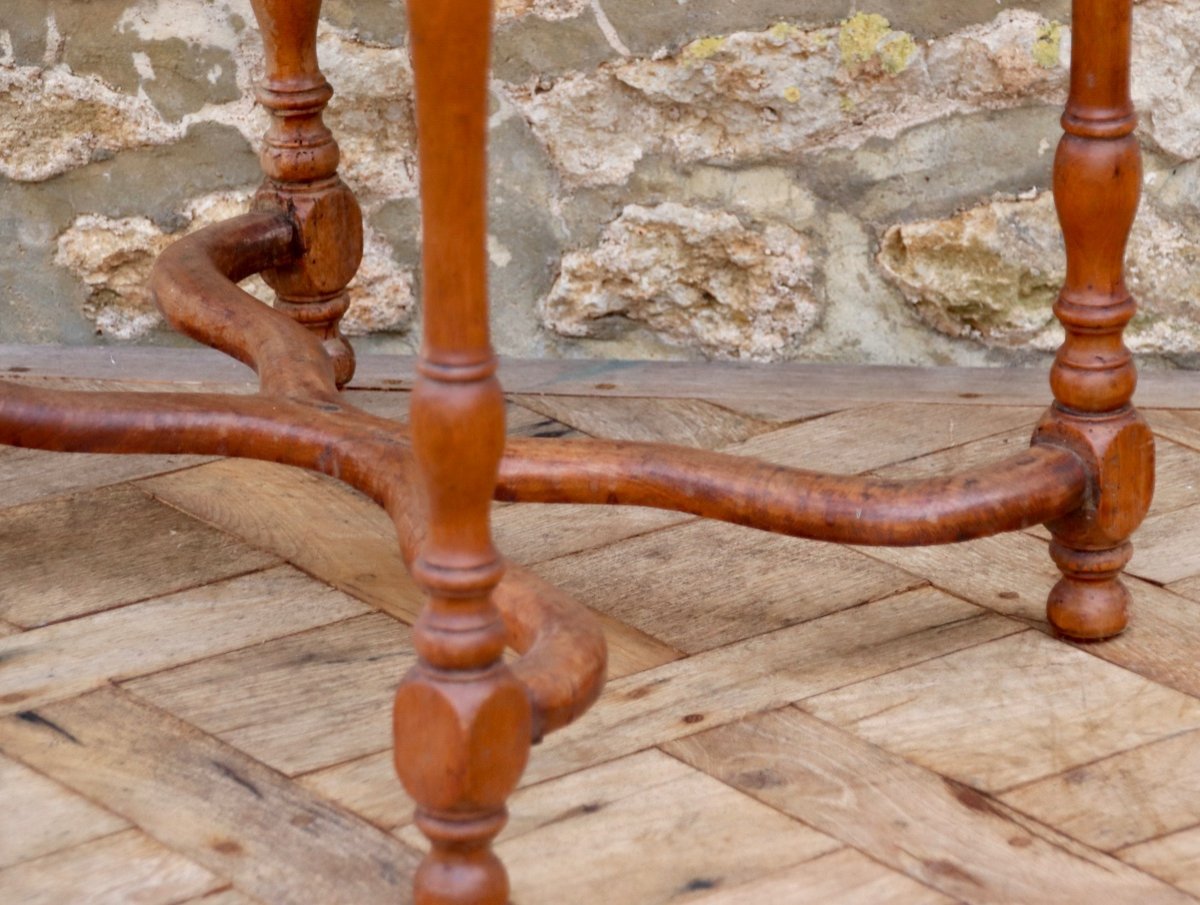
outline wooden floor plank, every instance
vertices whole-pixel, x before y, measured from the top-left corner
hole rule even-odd
[[[671,663],[609,683],[603,697],[581,721],[549,737],[532,755],[526,776],[530,782],[559,776],[752,714],[1018,631],[1021,626],[929,589],[921,589]]]
[[[1156,436],[1166,438],[1196,450],[1200,450],[1200,416],[1197,412],[1184,410],[1147,411],[1146,417]],[[1168,409],[1178,409],[1196,408],[1192,406],[1169,406]]]
[[[920,478],[954,473],[962,470],[984,466],[1020,452],[1029,446],[1033,423],[924,456],[885,466],[872,473],[895,479]],[[1193,505],[1200,500],[1200,452],[1160,437],[1157,441],[1157,471],[1155,491],[1151,516]]]
[[[0,511],[0,574],[6,576],[0,586],[0,615],[21,626],[34,627],[189,588],[277,564],[279,559],[153,500],[133,486],[122,485]]]
[[[900,480],[932,477],[985,466],[1028,449],[1037,416],[1030,408],[1028,421],[1009,429],[924,455],[886,465],[872,471],[878,476]],[[990,412],[1004,411],[1000,409],[985,409]]]
[[[391,520],[379,507],[349,488],[323,476],[272,463],[243,460],[228,460],[138,483],[159,500],[272,553],[354,597],[410,623],[419,615],[424,597],[405,570]]]
[[[1167,584],[1200,575],[1200,545],[1195,541],[1200,535],[1200,500],[1196,500],[1193,505],[1149,517],[1136,532],[1134,557],[1127,568],[1130,573],[1160,584]]]
[[[931,580],[938,587],[1048,632],[1044,600],[1059,577],[1043,540],[1017,532],[953,546],[898,549],[860,548],[864,553]],[[1200,696],[1200,660],[1193,655],[1200,647],[1200,610],[1194,601],[1136,578],[1126,579],[1133,599],[1130,626],[1122,635],[1101,644],[1084,643],[1075,646],[1086,653],[1124,667],[1154,681],[1195,696]]]
[[[288,775],[309,772],[391,747],[391,712],[395,689],[415,660],[408,627],[383,613],[371,613],[127,682],[125,689]]]
[[[576,598],[684,652],[695,653],[825,615],[912,588],[922,580],[841,546],[780,536],[720,522],[696,521],[537,565],[534,571]]]
[[[3,794],[3,806],[0,810],[0,869],[78,845],[129,828],[128,822],[99,807],[59,784],[24,765],[0,754],[0,790]]]
[[[1107,856],[1065,843],[1057,833],[1018,822],[1004,806],[968,788],[958,785],[795,708],[786,708],[666,744],[668,752],[770,805],[862,851],[886,865],[970,905],[1023,905],[1037,901],[1103,902],[1109,905],[1192,902],[1186,895]]]
[[[1040,531],[933,550],[856,550],[791,542],[648,509],[498,505],[493,518],[502,552],[546,571],[598,611],[613,651],[614,679],[593,712],[535,749],[501,844],[517,882],[516,902],[586,902],[824,903],[992,902],[1075,901],[1156,903],[1182,900],[1146,872],[1200,895],[1200,761],[1193,754],[1200,680],[1200,582],[1191,513],[1200,507],[1200,375],[1145,374],[1138,396],[1159,434],[1159,488],[1133,567],[1134,624],[1121,639],[1075,648],[1045,637],[1044,596],[1057,577]],[[0,854],[57,874],[58,860],[130,833],[213,880],[168,901],[202,905],[406,901],[414,837],[409,802],[392,769],[387,716],[394,684],[412,658],[407,629],[369,606],[411,622],[423,601],[403,569],[390,523],[374,505],[333,482],[276,466],[183,459],[69,456],[0,448],[0,533],[12,513],[74,503],[74,519],[29,519],[27,549],[0,556],[0,695],[16,713],[0,720]],[[509,430],[525,437],[600,435],[756,452],[801,467],[915,478],[985,464],[1023,448],[1049,398],[1043,370],[936,370],[677,363],[503,362]],[[247,393],[253,386],[244,367],[183,350],[60,355],[66,378],[49,373],[55,356],[6,360],[25,383],[69,389]],[[147,475],[179,496],[141,505],[183,521],[190,535],[172,579],[196,581],[180,593],[115,594],[93,611],[88,563],[52,566],[93,535],[146,567],[114,582],[129,589],[172,571],[171,528],[138,534],[141,510],[120,508],[124,480]],[[674,759],[716,725],[733,737],[763,714],[805,700],[838,724],[782,732],[784,757],[762,751],[761,765],[712,778]],[[366,356],[348,402],[389,418],[406,416],[413,361]],[[297,589],[225,604],[230,544],[266,551],[248,578],[299,568]],[[5,621],[3,593],[13,586],[64,622]],[[64,869],[104,885],[123,860],[82,858]],[[356,856],[367,886],[338,899],[329,886]],[[874,576],[892,576],[905,591],[865,605]],[[813,836],[836,849],[794,860]],[[340,602],[331,609],[309,599],[314,588]],[[719,760],[755,750],[729,742]],[[991,798],[957,781],[999,790]]]
[[[694,900],[694,905],[764,905],[771,902],[780,905],[952,905],[954,900],[896,871],[890,870],[853,849],[842,849],[742,885],[714,892]]]
[[[727,447],[726,451],[741,455],[755,456],[770,462],[806,469],[839,473],[854,473],[871,470],[1032,424],[1041,412],[1041,408],[965,407],[952,405],[898,404],[856,408],[756,436],[745,442]]]
[[[527,905],[607,905],[614,902],[656,905],[693,900],[710,889],[741,883],[769,870],[806,861],[839,848],[840,844],[658,751],[648,751],[520,791],[512,800],[513,825],[500,839],[497,850],[512,872],[514,901]],[[570,857],[546,857],[549,852],[572,852]]]
[[[514,400],[529,409],[568,425],[587,435],[606,439],[672,444],[708,449],[714,449],[743,441],[773,428],[772,424],[696,399],[618,398],[517,395]]]
[[[1032,420],[1030,424],[924,456],[885,466],[874,471],[879,476],[897,479],[919,478],[950,474],[970,468],[983,467],[1028,448],[1033,426]],[[1160,437],[1157,441],[1157,469],[1155,493],[1151,512],[1152,516],[1193,505],[1200,500],[1200,452]]]
[[[111,680],[135,677],[368,612],[367,607],[283,565],[276,568],[29,631],[0,639],[0,714],[25,710],[92,689]]]
[[[1169,584],[1165,588],[1172,593],[1188,599],[1195,602],[1200,602],[1200,576],[1193,576],[1193,577]]]
[[[190,395],[198,393],[236,395],[250,395],[259,391],[255,381],[231,382],[218,380],[182,382],[170,379],[170,371],[165,371],[156,379],[127,380],[108,376],[76,377],[18,374],[11,377],[0,373],[0,378],[30,387],[83,392],[158,393],[173,393]]]
[[[492,525],[497,546],[506,558],[523,565],[535,565],[552,559],[601,547],[634,536],[691,521],[694,517],[664,510],[627,506],[604,506],[537,504],[523,504],[498,507],[493,511]]]
[[[235,890],[227,890],[191,900],[181,905],[260,905],[262,904]]]
[[[373,607],[411,624],[419,615],[425,597],[405,569],[391,521],[374,503],[333,480],[271,463],[228,460],[142,483],[158,499],[277,555],[307,572]],[[607,621],[610,632],[610,675],[624,675],[677,658],[676,650],[641,633]],[[498,534],[498,546],[505,547],[503,528]]]
[[[1121,850],[1118,854],[1122,860],[1166,881],[1195,896],[1200,897],[1200,826],[1194,826],[1188,829]]]
[[[1012,790],[1001,796],[1008,804],[1094,847],[1110,851],[1172,833],[1200,823],[1200,732],[1186,732],[1137,747]]]
[[[1200,725],[1200,700],[1162,686],[1036,632],[1026,632],[938,658],[804,700],[800,706],[824,720],[932,770],[984,791],[999,791],[1043,777]]]
[[[1156,475],[1154,496],[1150,512],[1151,516],[1177,510],[1200,502],[1200,452],[1159,436],[1156,440]]]
[[[39,708],[33,718],[9,717],[0,721],[0,748],[102,804],[138,826],[156,840],[216,874],[232,879],[237,888],[270,905],[394,905],[411,901],[409,887],[417,856],[410,848],[362,820],[329,805],[249,757],[157,709],[113,688]]]
[[[120,483],[161,473],[167,473],[211,461],[208,457],[183,456],[116,455],[48,452],[0,446],[0,510]]]
[[[22,345],[0,344],[0,374],[3,378],[21,381],[43,377],[118,378],[124,381],[161,381],[167,374],[174,383],[192,383],[204,381],[244,383],[255,379],[254,372],[248,367],[217,351],[195,345],[180,348],[110,345],[87,347],[56,345]]]
[[[698,386],[704,386],[707,398],[729,402],[777,399],[776,411],[825,399],[849,399],[873,403],[885,401],[952,401],[962,404],[1048,404],[1050,396],[1044,367],[910,367],[796,363],[686,362],[501,358],[500,378],[510,392],[574,395],[595,394],[692,398]],[[92,378],[118,376],[125,380],[162,380],[165,374],[180,383],[213,382],[244,383],[254,379],[251,370],[224,355],[209,349],[115,346],[79,347],[0,345],[0,371],[12,377],[62,376]],[[1200,397],[1200,375],[1185,370],[1142,370],[1136,399],[1141,408],[1196,408]],[[387,389],[411,388],[415,374],[414,357],[360,353],[354,386]]]
[[[226,881],[151,839],[138,830],[130,829],[0,871],[0,900],[11,905],[64,905],[70,903],[93,905],[171,905],[226,885]]]
[[[505,408],[506,431],[510,436],[567,438],[583,436],[579,431],[546,415],[510,401]],[[370,390],[350,390],[345,391],[345,398],[355,406],[380,417],[407,422],[411,401],[411,393]]]
[[[1001,368],[872,366],[804,363],[682,362],[597,360],[501,359],[500,377],[508,391],[565,395],[657,396],[669,398],[694,398],[697,386],[705,386],[705,398],[735,408],[744,402],[752,408],[767,398],[781,416],[826,400],[861,402],[939,402],[966,405],[1016,405],[1049,404],[1051,397],[1044,367],[1007,367]],[[1200,376],[1193,372],[1178,370],[1143,370],[1136,399],[1140,408],[1195,408],[1200,397]],[[355,385],[394,388],[411,387],[416,372],[411,358],[362,355]]]
[[[298,783],[316,794],[356,814],[382,828],[391,830],[411,822],[414,803],[405,791],[394,770],[391,744],[383,750],[298,777]]]
[[[182,905],[262,905],[256,901],[235,890],[227,890],[197,899],[190,900]]]

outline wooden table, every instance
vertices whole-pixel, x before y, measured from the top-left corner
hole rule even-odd
[[[362,251],[361,213],[353,195],[337,176],[338,150],[321,114],[332,93],[315,58],[319,0],[253,0],[268,58],[259,99],[274,116],[261,159],[266,179],[249,214],[195,233],[164,251],[150,281],[159,305],[176,328],[256,368],[259,394],[77,393],[7,383],[0,395],[0,442],[63,451],[191,453],[266,459],[327,473],[365,492],[392,516],[408,568],[429,595],[413,634],[419,660],[397,691],[394,727],[396,768],[417,805],[416,823],[433,844],[415,878],[416,900],[427,905],[502,905],[508,900],[508,876],[490,848],[534,741],[578,718],[600,694],[607,664],[603,635],[588,611],[527,571],[503,561],[491,543],[491,500],[640,505],[675,510],[802,537],[891,546],[950,543],[1046,523],[1054,535],[1050,553],[1063,573],[1047,602],[1050,622],[1067,637],[1101,640],[1125,628],[1128,594],[1119,576],[1131,555],[1129,537],[1147,512],[1153,487],[1154,445],[1150,430],[1131,404],[1137,374],[1121,334],[1136,309],[1123,278],[1124,248],[1138,202],[1141,174],[1129,80],[1132,0],[1075,0],[1071,90],[1053,181],[1068,252],[1068,279],[1054,310],[1067,334],[1050,374],[1054,400],[1027,449],[993,465],[950,476],[904,480],[819,474],[719,453],[645,443],[505,438],[503,397],[488,334],[486,275],[486,121],[491,14],[489,0],[409,0],[409,14],[417,103],[423,224],[424,339],[407,426],[355,409],[339,391],[356,371],[353,352],[337,328]],[[261,305],[234,284],[259,272],[278,293],[275,309]],[[501,656],[508,645],[523,655],[509,667]]]

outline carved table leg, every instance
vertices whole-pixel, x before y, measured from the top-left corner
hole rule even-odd
[[[1137,374],[1122,332],[1137,308],[1123,280],[1125,247],[1139,201],[1142,175],[1138,142],[1133,133],[1137,121],[1129,91],[1132,0],[1075,0],[1071,93],[1063,123],[1065,132],[1056,157],[1054,189],[1068,254],[1067,282],[1054,309],[1067,334],[1052,370],[1051,381],[1056,403],[1038,427],[1035,442],[1066,446],[1080,455],[1094,478],[1088,506],[1050,524],[1054,538],[1050,553],[1064,574],[1049,596],[1048,617],[1056,629],[1071,638],[1096,639],[1116,635],[1126,626],[1128,592],[1118,576],[1133,552],[1128,538],[1145,516],[1153,491],[1154,449],[1151,431],[1131,404]]]
[[[431,597],[414,631],[419,663],[398,690],[395,707],[395,768],[418,805],[416,823],[433,844],[415,879],[416,901],[422,905],[505,905],[508,900],[508,877],[490,845],[506,820],[505,802],[523,772],[531,741],[532,719],[529,695],[501,659],[507,635],[491,596],[504,570],[490,537],[489,512],[504,446],[504,401],[489,340],[486,277],[486,114],[491,16],[489,0],[409,0],[420,150],[423,222],[424,339],[411,409],[413,448],[426,499],[428,532],[412,571]]]
[[[300,247],[293,263],[262,273],[277,295],[276,306],[319,336],[333,363],[338,387],[350,382],[355,368],[354,352],[338,327],[349,303],[345,289],[356,272],[362,257],[362,215],[356,199],[337,176],[339,149],[329,129],[323,124],[322,113],[333,92],[318,68],[316,37],[321,0],[251,0],[264,41],[267,75],[257,94],[260,101],[273,117],[260,160],[267,179],[255,198],[255,209],[285,210],[297,223]]]

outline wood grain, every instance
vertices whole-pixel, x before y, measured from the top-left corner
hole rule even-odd
[[[921,589],[710,651],[612,682],[587,719],[549,737],[531,761],[525,777],[531,782],[558,776],[768,709],[1019,631],[1021,626],[930,589]]]
[[[0,615],[23,627],[35,627],[166,594],[277,564],[279,559],[158,503],[133,487],[115,486],[73,496],[0,511],[0,572],[7,576],[0,588]]]
[[[1200,528],[1200,502],[1189,506],[1149,517],[1138,532],[1134,557],[1127,568],[1129,573],[1159,584],[1166,584],[1180,581],[1200,574],[1200,551],[1193,540]]]
[[[724,523],[699,521],[639,536],[595,550],[540,564],[536,573],[585,603],[682,651],[696,653],[888,596],[921,583],[920,579],[839,546],[778,536]],[[596,583],[597,575],[608,576],[603,583]]]
[[[667,443],[709,449],[715,449],[739,442],[771,429],[772,424],[696,399],[619,398],[516,395],[513,399],[527,408],[572,427],[586,435],[611,439]]]
[[[726,447],[726,451],[760,458],[769,462],[814,470],[848,474],[869,471],[1030,424],[1036,419],[1038,410],[1027,408],[981,408],[927,404],[898,404],[856,408],[756,436],[742,443]]]
[[[170,905],[227,885],[225,881],[134,829],[130,829],[0,871],[0,901],[22,905],[63,905],[68,902],[92,905]]]
[[[415,661],[410,628],[382,613],[372,613],[235,651],[126,683],[126,690],[231,745],[286,775],[312,771],[390,747],[389,719],[397,684]]]
[[[762,872],[806,861],[840,847],[838,842],[657,751],[648,751],[520,791],[513,798],[513,811],[521,815],[496,846],[514,876],[513,900],[529,905],[598,900],[597,891],[603,890],[606,901],[650,905],[692,900],[710,889],[741,883]],[[547,852],[576,851],[571,859],[546,857]],[[661,839],[666,843],[649,850],[645,840]]]
[[[695,905],[760,905],[764,903],[786,903],[790,905],[951,905],[952,899],[898,872],[888,869],[853,849],[844,848],[745,884],[717,891],[695,900]]]
[[[68,789],[19,762],[0,754],[0,787],[3,791],[4,806],[0,811],[0,869],[78,845],[129,828],[128,822],[101,808]]]
[[[1121,850],[1119,858],[1196,896],[1200,896],[1200,826],[1193,826],[1188,829]]]
[[[256,905],[256,901],[235,890],[227,890],[197,899],[189,900],[185,905]]]
[[[12,716],[0,721],[0,747],[141,827],[148,835],[217,875],[229,877],[240,890],[273,905],[340,905],[409,902],[410,877],[417,857],[408,847],[362,820],[329,805],[250,758],[178,720],[115,689],[107,689],[44,707],[28,718]]]
[[[0,659],[4,664],[0,714],[21,711],[96,688],[107,681],[134,677],[364,613],[364,606],[284,566],[22,633],[0,639]]]
[[[383,829],[391,830],[411,822],[413,803],[396,777],[391,746],[383,750],[297,777],[299,784],[319,796],[360,816]]]
[[[963,405],[1040,405],[1048,401],[1045,373],[1041,368],[860,366],[813,363],[684,362],[501,358],[501,377],[510,393],[678,398],[697,398],[696,386],[704,386],[704,398],[734,408],[739,401],[764,410],[778,400],[774,413],[827,400],[876,404],[884,402],[928,402]],[[5,379],[37,376],[103,378],[119,374],[123,380],[161,381],[164,375],[181,384],[200,382],[245,383],[255,376],[247,367],[213,350],[192,348],[20,346],[0,344],[0,371],[7,371]],[[1200,407],[1200,373],[1178,369],[1142,373],[1138,391],[1142,409],[1187,410]],[[366,353],[361,355],[352,388],[394,390],[412,389],[415,357]]]
[[[158,499],[281,557],[309,574],[394,617],[411,624],[419,616],[424,596],[404,567],[391,521],[380,509],[360,495],[328,479],[270,463],[231,460],[141,483]],[[620,676],[675,659],[679,654],[665,644],[623,624],[607,620],[610,675]]]
[[[121,455],[48,452],[0,446],[0,511],[6,508],[58,497],[156,474],[171,472],[210,461],[210,457],[188,456]]]
[[[1185,729],[1200,727],[1200,702],[1035,632],[1026,632],[957,652],[802,701],[802,707],[821,719],[943,775],[979,789],[997,791],[1062,771]]]
[[[642,507],[528,503],[519,505],[498,505],[493,511],[493,528],[498,548],[512,561],[524,565],[533,565],[568,555],[606,546],[622,540],[693,520],[693,516]]]
[[[1022,533],[994,537],[952,547],[896,549],[864,548],[863,553],[928,579],[938,587],[1049,633],[1041,600],[1056,580],[1056,570],[1045,553],[1045,541]],[[1131,577],[1128,583],[1135,602],[1130,626],[1124,634],[1103,644],[1082,644],[1079,649],[1092,656],[1109,661],[1162,684],[1194,696],[1200,696],[1200,663],[1191,653],[1200,647],[1200,612],[1191,599]]]
[[[795,708],[786,708],[665,745],[667,752],[917,880],[971,905],[1042,902],[1050,889],[1058,902],[1183,903],[1190,897],[1101,853],[1090,851],[1038,825],[1021,821],[1002,805],[972,789],[948,781]]]
[[[1200,732],[1184,731],[1176,735],[1132,748],[1009,791],[1000,797],[1010,805],[1094,847],[1112,851],[1194,826],[1200,817]]]

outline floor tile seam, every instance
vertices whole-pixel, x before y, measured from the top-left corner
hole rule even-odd
[[[35,763],[31,763],[9,752],[0,749],[1,753],[39,775],[84,800],[91,806],[123,822],[124,826],[98,835],[80,842],[76,842],[46,851],[34,857],[15,862],[0,869],[0,876],[6,871],[23,864],[28,864],[41,859],[69,851],[74,848],[125,833],[142,830],[137,824],[118,814],[105,805],[82,792],[41,771]]]
[[[110,481],[90,484],[9,505],[0,502],[0,517],[16,509],[65,500],[75,496],[89,493],[99,490],[111,489],[124,485],[135,486],[140,482],[170,475],[176,475],[212,464],[218,461],[223,461],[223,457],[199,456],[205,460],[133,477],[126,476]],[[41,450],[31,447],[11,447],[37,452],[43,452],[47,455],[59,455],[55,451]],[[153,456],[186,455],[192,456],[196,454],[161,454],[148,453],[135,455]],[[89,453],[69,453],[66,455],[94,455]],[[116,455],[99,453],[95,455]]]
[[[203,518],[183,505],[178,505],[143,489],[157,501],[178,511],[189,517],[238,540],[243,545],[274,557],[280,562],[270,568],[289,567],[310,579],[334,591],[343,594],[375,612],[384,614],[405,625],[412,626],[416,620],[415,614],[412,621],[407,621],[396,614],[380,607],[373,601],[366,599],[350,587],[337,584],[314,570],[273,549],[233,533],[218,523]]]
[[[243,579],[256,575],[293,566],[284,559],[275,556],[276,562],[234,573],[195,584],[118,603],[33,626],[23,626],[18,623],[9,623],[16,626],[20,635],[68,624],[99,615],[119,612],[128,608],[166,599],[176,595],[196,592],[203,588]],[[0,636],[0,647],[5,639]]]
[[[1161,832],[1138,842],[1125,844],[1112,850],[1113,855],[1124,860],[1122,853],[1127,854],[1133,849],[1141,846],[1158,842],[1174,836],[1200,829],[1200,818],[1196,821],[1176,829]]]
[[[339,802],[319,794],[295,781],[297,777],[290,776],[233,744],[177,715],[138,694],[114,684],[110,683],[76,696],[83,697],[109,690],[119,698],[125,698],[128,703],[154,711],[163,722],[179,724],[191,732],[204,737],[212,745],[220,749],[226,749],[251,762],[257,767],[272,774],[281,785],[299,786],[304,794],[318,799],[324,805],[334,810],[344,819],[363,824],[392,838],[411,853],[420,854],[413,847]],[[161,839],[144,826],[104,805],[100,805],[169,850],[178,851],[175,847]],[[91,801],[90,796],[85,795],[73,785],[46,773],[54,781]],[[220,876],[236,888],[236,882],[224,874],[205,868],[215,875]],[[29,766],[27,762],[0,747],[0,752]],[[177,739],[179,734],[169,734],[158,738]],[[182,856],[195,863],[194,859],[185,852],[179,852]],[[65,703],[56,700],[55,704]]]
[[[840,850],[850,850],[858,852],[891,873],[899,874],[925,888],[952,899],[952,895],[934,887],[906,870],[888,864],[869,853],[863,851],[848,841],[819,828],[802,818],[783,809],[783,807],[764,800],[720,777],[707,772],[701,768],[695,768],[744,796],[767,807],[825,837],[839,843],[839,848],[829,852],[822,853],[818,858]],[[846,732],[840,727],[801,709],[795,702],[757,712],[748,716],[755,718],[776,714],[782,714],[799,708],[807,716],[820,722],[837,732]],[[879,751],[886,757],[901,757],[866,740],[858,739]],[[906,758],[900,758],[911,766],[945,780],[946,778],[918,764],[912,764]],[[671,751],[663,751],[669,756],[676,757]],[[713,730],[724,727],[707,727]],[[732,724],[724,724],[725,728]]]
[[[996,793],[974,787],[938,772],[913,760],[905,754],[893,751],[862,738],[835,724],[821,718],[801,707],[799,702],[787,705],[839,732],[852,735],[856,740],[882,752],[885,757],[901,761],[909,767],[930,775],[948,784],[954,784],[967,788],[984,797],[994,804],[998,818],[1018,828],[1024,828],[1022,823],[1005,814],[1005,810],[1010,811],[1029,823],[1070,840],[1095,858],[1086,858],[1055,840],[1038,833],[1033,833],[1037,838],[1070,856],[1102,868],[1100,862],[1107,858],[1118,861],[1127,868],[1154,881],[1169,886],[1189,898],[1196,900],[1191,894],[1137,866],[1124,861],[1114,854],[1095,847],[1061,829],[1036,818],[997,797]],[[915,880],[920,881],[905,870],[901,872]]]
[[[1192,734],[1200,735],[1200,726],[1181,729],[1159,737],[1142,741],[1123,749],[1089,759],[1052,773],[1026,780],[994,790],[992,794],[999,796],[1009,795],[1023,790],[1028,787],[1057,778],[1064,778],[1069,773],[1090,768],[1109,760],[1120,757]],[[1121,848],[1140,843],[1123,843],[1115,848]],[[1107,851],[1115,851],[1115,849],[1100,849]]]

